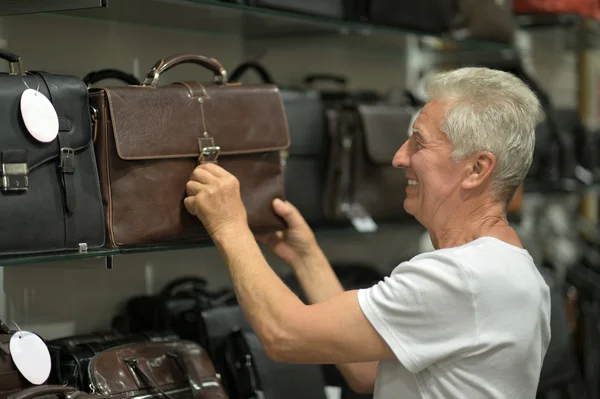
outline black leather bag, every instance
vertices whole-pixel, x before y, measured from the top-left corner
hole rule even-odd
[[[89,87],[101,81],[109,79],[114,79],[122,82],[129,85],[141,85],[141,82],[133,75],[117,69],[108,68],[90,72],[83,77],[83,82]]]
[[[0,57],[10,62],[12,73],[0,74],[0,116],[3,128],[0,134],[0,219],[3,227],[0,231],[0,255],[33,253],[98,248],[105,244],[103,209],[92,139],[91,121],[87,89],[81,79],[72,76],[54,75],[42,72],[23,72],[19,56],[3,50]],[[59,128],[58,137],[49,143],[42,143],[33,138],[26,128],[20,113],[20,97],[27,87],[37,89],[51,101],[59,116]],[[14,73],[14,66],[19,63],[19,71]]]
[[[281,398],[292,399],[326,399],[324,378],[318,365],[284,363],[276,362],[269,359],[262,348],[257,336],[253,332],[240,330],[232,333],[227,339],[224,350],[229,373],[237,393],[236,398],[245,399],[277,399]]]
[[[205,348],[209,349],[208,343],[206,339],[206,325],[201,313],[205,310],[214,308],[218,306],[236,303],[234,292],[229,290],[210,291],[206,289],[207,282],[203,278],[187,276],[176,279],[167,284],[158,295],[144,295],[134,297],[128,300],[122,312],[113,318],[112,328],[122,334],[137,334],[147,331],[174,331],[181,339],[195,341]]]
[[[445,34],[460,39],[468,39],[489,40],[507,43],[512,42],[516,26],[513,15],[512,0],[424,0],[415,2],[411,0],[371,0],[370,5],[369,19],[374,23],[434,34]]]
[[[327,166],[328,138],[325,127],[325,109],[319,93],[313,90],[286,88],[279,88],[286,112],[289,128],[291,143],[288,151],[289,155],[285,166],[285,191],[287,200],[296,206],[309,224],[314,226],[325,222],[324,207],[324,172]],[[274,84],[273,80],[270,74],[262,65],[251,62],[240,64],[231,74],[230,81],[238,81],[246,72],[251,70],[257,73],[263,83]]]

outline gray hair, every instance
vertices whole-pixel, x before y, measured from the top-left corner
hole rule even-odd
[[[478,151],[488,151],[494,154],[497,161],[492,184],[493,193],[498,200],[510,201],[519,185],[523,182],[532,163],[535,140],[535,128],[544,118],[539,99],[528,86],[519,78],[507,72],[479,67],[469,67],[433,75],[425,82],[425,89],[430,99],[447,100],[451,101],[440,129],[447,134],[453,146],[453,159],[457,161]]]

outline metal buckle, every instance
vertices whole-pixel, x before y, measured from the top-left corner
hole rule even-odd
[[[200,154],[198,159],[198,163],[200,164],[208,162],[217,163],[217,160],[220,153],[220,147],[215,145],[213,137],[204,137],[198,139],[199,149]]]
[[[2,191],[28,191],[28,165],[25,163],[2,163]]]
[[[61,168],[64,173],[73,173],[75,168],[75,155],[74,157],[75,151],[71,148],[64,147],[60,149],[60,161],[59,168]]]

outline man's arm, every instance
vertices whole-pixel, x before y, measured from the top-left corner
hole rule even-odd
[[[344,292],[318,304],[304,305],[269,267],[247,223],[247,214],[241,199],[239,181],[231,174],[215,164],[207,163],[196,168],[186,186],[188,196],[184,201],[187,210],[199,218],[211,236],[227,265],[241,308],[268,355],[275,360],[299,363],[333,364],[375,361],[394,358],[394,353],[366,318],[359,305],[357,291]]]
[[[309,256],[298,261],[299,264],[291,265],[298,280],[308,300],[312,304],[321,303],[335,296],[343,293],[344,289],[323,252],[316,244]],[[372,393],[375,385],[378,362],[359,363],[345,363],[337,364],[336,366],[352,390],[359,393]]]
[[[239,225],[219,230],[212,235],[213,239],[227,265],[237,297],[243,312],[262,344],[268,356],[275,360],[298,363],[332,364],[362,362],[367,362],[394,358],[393,352],[362,313],[358,302],[357,291],[344,292],[318,304],[305,306],[289,289],[271,269],[264,258],[248,226]]]

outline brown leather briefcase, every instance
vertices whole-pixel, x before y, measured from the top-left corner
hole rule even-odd
[[[284,222],[272,211],[272,201],[275,197],[284,198],[283,162],[289,145],[289,136],[286,117],[278,87],[268,84],[243,85],[227,83],[227,73],[217,60],[196,54],[181,54],[158,61],[148,73],[142,85],[121,87],[90,89],[90,102],[97,115],[95,124],[96,134],[95,145],[105,212],[107,247],[128,247],[191,242],[207,238],[207,233],[197,218],[189,214],[183,204],[187,182],[198,162],[216,162],[239,179],[242,198],[247,210],[249,225],[255,233],[284,229]],[[178,82],[164,86],[156,86],[160,75],[175,66],[184,63],[193,63],[207,68],[215,74],[215,83]]]
[[[164,398],[181,399],[185,398],[204,399],[227,399],[227,395],[223,389],[220,379],[207,352],[199,345],[190,341],[175,341],[169,342],[140,343],[122,346],[99,353],[92,359],[88,366],[90,381],[90,388],[92,393],[109,396],[115,399],[126,398],[131,399],[139,397],[150,398]]]
[[[407,182],[404,171],[393,167],[392,161],[395,154],[408,138],[412,121],[416,115],[417,110],[409,106],[382,104],[358,104],[349,99],[339,107],[327,110],[331,143],[329,168],[326,186],[326,213],[330,221],[338,222],[350,220],[361,230],[355,221],[371,217],[375,221],[385,221],[412,220],[412,216],[408,215],[404,209]],[[371,229],[366,225],[365,232]]]

